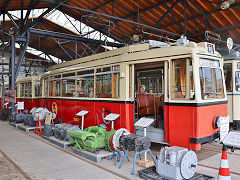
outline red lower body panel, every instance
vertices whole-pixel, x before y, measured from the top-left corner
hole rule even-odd
[[[214,129],[214,121],[217,116],[227,116],[227,104],[216,104],[218,105],[213,105],[194,107],[189,106],[165,105],[165,141],[169,142],[170,146],[179,146],[188,148],[196,151],[201,149],[201,143],[206,142],[210,139],[214,137],[219,129]]]
[[[63,122],[68,123],[69,123],[81,126],[81,117],[76,116],[76,114],[82,110],[86,110],[90,112],[84,116],[84,127],[87,127],[96,125],[105,124],[103,121],[102,115],[103,109],[104,109],[116,114],[120,114],[120,116],[114,123],[114,129],[124,128],[128,129],[131,133],[134,133],[134,105],[132,104],[119,102],[115,102],[83,101],[73,100],[53,99],[48,99],[45,103],[47,108],[52,111],[55,111],[57,115],[56,120],[57,118],[58,121],[61,116]],[[111,128],[111,124],[107,125],[108,130],[112,129]],[[105,116],[107,115],[106,113]]]

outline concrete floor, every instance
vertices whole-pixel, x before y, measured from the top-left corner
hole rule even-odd
[[[74,155],[70,149],[66,151],[53,145],[43,138],[38,136],[31,132],[25,133],[13,127],[7,122],[0,121],[0,150],[20,168],[27,179],[102,179],[140,179],[138,175],[137,171],[143,168],[137,165],[135,171],[135,176],[131,175],[133,157],[134,155],[132,151],[129,155],[131,162],[125,161],[123,167],[119,170],[120,161],[117,166],[114,166],[114,162],[104,158],[101,163],[95,163]],[[204,145],[205,149],[197,153],[199,159],[197,170],[197,172],[212,176],[217,178],[219,165],[220,162],[221,150],[212,145]],[[240,151],[236,151],[233,153],[229,152],[228,155],[232,180],[236,180],[240,179]],[[5,160],[8,165],[4,172],[0,171],[0,178],[7,179],[24,179],[24,177],[12,166]],[[154,157],[161,147],[156,144],[152,146],[152,150]],[[2,169],[1,157],[0,155],[0,169]]]

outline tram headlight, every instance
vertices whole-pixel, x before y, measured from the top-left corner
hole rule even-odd
[[[216,129],[220,128],[221,125],[220,120],[221,117],[217,116],[214,121],[214,128]]]

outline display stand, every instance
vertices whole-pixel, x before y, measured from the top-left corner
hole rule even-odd
[[[114,122],[119,116],[120,118],[120,114],[111,113],[105,117],[104,120],[111,121],[111,130],[114,130]]]
[[[89,111],[83,110],[81,111],[76,114],[77,116],[81,116],[82,117],[81,130],[83,130],[84,126],[84,117],[87,113],[88,114]]]
[[[224,146],[225,144],[225,146],[237,149],[240,149],[240,132],[238,131],[230,131],[224,140],[222,142]]]
[[[144,134],[145,138],[147,136],[147,132],[146,128],[150,126],[154,121],[154,119],[153,118],[149,118],[143,117],[141,118],[133,125],[139,127],[144,128]],[[147,152],[145,152],[144,155],[144,161],[139,162],[139,164],[145,167],[147,167],[153,165],[153,164],[152,160],[150,163],[147,159]]]

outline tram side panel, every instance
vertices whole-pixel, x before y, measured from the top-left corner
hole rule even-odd
[[[217,132],[219,129],[214,129],[214,121],[217,116],[227,116],[227,104],[221,104],[217,105],[213,105],[197,107],[185,106],[175,106],[167,105],[166,108],[165,113],[168,113],[168,122],[169,126],[166,132],[166,139],[168,138],[170,146],[174,145],[188,148],[197,151],[201,149],[201,144],[210,141],[214,140],[217,136]]]
[[[237,127],[240,127],[240,107],[239,109],[240,105],[240,94],[238,93],[239,94],[234,94],[233,97],[233,105],[232,112],[233,110],[233,114],[232,118],[233,116],[233,121],[234,125],[237,125]]]
[[[103,113],[103,110],[107,110],[111,112],[112,113],[120,114],[120,116],[114,123],[114,129],[125,128],[127,128],[130,132],[134,133],[134,125],[133,127],[134,121],[134,106],[132,103],[128,104],[129,103],[111,102],[101,102],[87,101],[71,100],[65,99],[67,100],[53,99],[48,99],[48,109],[56,113],[57,114],[56,119],[58,121],[60,117],[64,123],[68,123],[81,126],[81,117],[76,116],[76,114],[82,110],[86,110],[90,112],[84,116],[84,128],[88,127],[103,124],[105,124],[102,117]],[[107,125],[108,130],[111,130],[111,123]],[[109,113],[105,112],[104,117]]]

